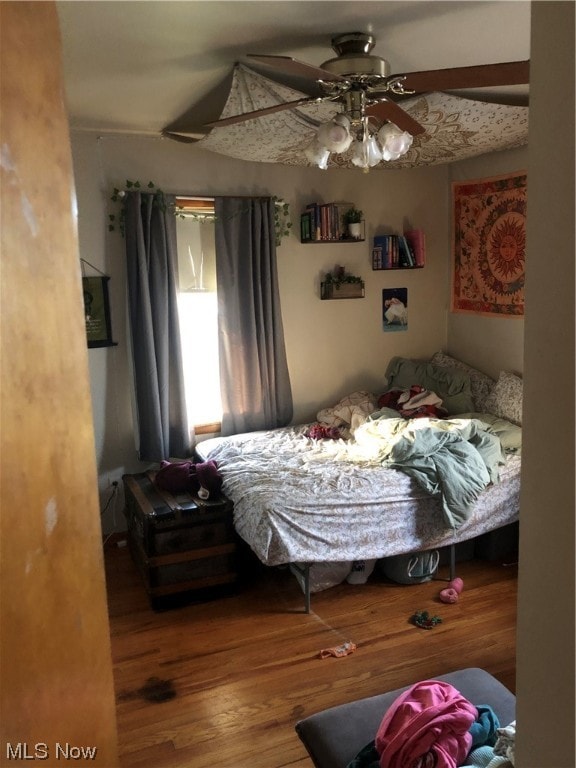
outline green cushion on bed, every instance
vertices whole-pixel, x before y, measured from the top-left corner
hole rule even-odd
[[[519,426],[492,414],[485,413],[467,412],[468,413],[458,414],[458,418],[476,419],[482,422],[485,426],[488,432],[494,434],[500,439],[502,447],[507,453],[513,453],[520,454],[522,446],[522,428]]]
[[[464,371],[438,366],[426,361],[421,361],[398,357],[394,357],[390,360],[385,374],[388,384],[388,389],[408,389],[414,385],[419,385],[436,393],[443,400],[443,406],[447,411],[449,415],[453,415],[474,410],[469,374]]]

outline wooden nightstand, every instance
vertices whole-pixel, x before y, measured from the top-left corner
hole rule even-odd
[[[175,595],[203,599],[220,596],[224,587],[234,584],[238,581],[237,554],[237,539],[232,520],[233,504],[223,493],[205,500],[187,493],[173,495],[157,487],[154,482],[155,472],[148,472],[124,476],[125,512],[128,528],[128,542],[132,556],[142,575],[153,608],[169,607],[171,601],[167,599]]]

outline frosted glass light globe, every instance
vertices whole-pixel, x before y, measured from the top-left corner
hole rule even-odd
[[[366,142],[366,153],[368,165],[372,167],[378,164],[383,158],[383,154],[374,136],[371,136]]]
[[[341,153],[346,151],[349,147],[352,141],[352,137],[349,132],[346,126],[339,123],[336,119],[320,126],[317,135],[318,142],[331,152]]]
[[[352,145],[352,152],[351,161],[355,166],[366,169],[377,165],[382,159],[382,153],[374,136],[365,138],[361,141],[355,140]]]
[[[355,139],[352,144],[351,161],[355,166],[362,168],[368,168],[368,160],[366,154],[364,143]]]
[[[325,170],[327,167],[330,151],[324,147],[315,139],[303,152],[310,163],[316,165],[321,169]]]
[[[395,124],[389,123],[380,128],[378,132],[378,139],[382,147],[383,159],[387,161],[395,160],[406,154],[412,145],[413,139],[412,135],[407,132],[400,130]]]

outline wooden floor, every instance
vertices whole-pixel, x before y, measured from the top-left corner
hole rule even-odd
[[[204,768],[311,768],[312,764],[294,731],[296,721],[318,710],[469,666],[484,667],[514,692],[517,566],[484,561],[458,562],[457,571],[466,584],[457,604],[449,605],[439,602],[438,593],[446,584],[439,580],[413,586],[392,585],[375,573],[366,585],[354,586],[343,584],[312,596],[312,614],[303,614],[303,595],[295,579],[287,570],[259,568],[236,595],[159,612],[152,610],[127,549],[108,545],[105,550],[121,767],[138,766]],[[354,642],[358,649],[348,657],[320,659],[319,650],[341,644],[345,639]],[[426,610],[444,620],[432,630],[419,629],[409,622],[416,610]],[[446,568],[440,568],[439,577],[447,578]]]

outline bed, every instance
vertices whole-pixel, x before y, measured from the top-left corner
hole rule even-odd
[[[215,460],[224,480],[223,490],[234,502],[234,528],[262,562],[269,566],[289,565],[300,576],[308,612],[310,608],[310,568],[315,564],[338,563],[348,564],[447,547],[454,553],[454,545],[518,521],[521,455],[521,378],[503,371],[497,382],[441,352],[426,362],[393,357],[387,369],[384,390],[379,396],[357,391],[319,412],[316,423],[204,440],[196,448],[201,460]],[[419,386],[420,404],[434,395],[441,401],[440,414],[430,410],[413,415],[382,405],[384,394],[414,391]],[[456,476],[457,487],[449,492],[447,478],[429,473],[447,462]],[[432,470],[428,455],[423,466],[415,447],[425,434],[424,450],[434,455]],[[442,448],[457,452],[439,461],[440,449],[430,449],[429,439],[442,441]],[[470,460],[472,489],[458,486]],[[410,449],[402,462],[390,447],[400,444]]]

